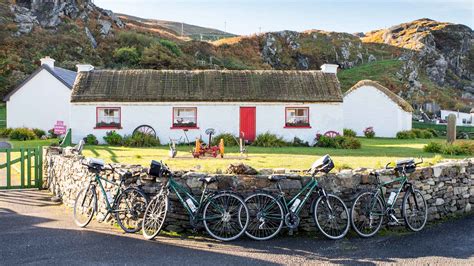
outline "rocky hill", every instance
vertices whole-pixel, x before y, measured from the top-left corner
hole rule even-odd
[[[370,78],[378,81],[416,105],[428,102],[435,102],[446,108],[467,109],[472,106],[474,98],[474,65],[473,30],[466,26],[423,19],[363,34],[338,33],[313,30],[302,32],[285,31],[264,33],[259,35],[230,37],[212,42],[195,40],[191,35],[208,29],[187,25],[185,37],[176,27],[179,23],[163,23],[157,20],[147,20],[125,15],[120,16],[96,6],[89,0],[69,0],[59,1],[37,0],[0,0],[0,52],[0,94],[5,94],[35,70],[41,57],[48,55],[56,59],[60,66],[74,70],[74,64],[88,62],[99,68],[151,68],[192,69],[196,68],[235,69],[319,69],[320,65],[327,62],[340,64],[339,78],[344,91],[359,80]]]

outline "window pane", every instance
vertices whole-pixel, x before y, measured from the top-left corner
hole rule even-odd
[[[309,124],[309,109],[307,108],[287,108],[286,111],[286,125],[289,126],[308,126]]]
[[[173,126],[193,127],[196,126],[197,120],[196,122],[196,117],[197,109],[195,108],[174,108],[174,117]]]
[[[120,109],[118,108],[99,108],[98,110],[97,125],[100,126],[119,126],[120,124]]]

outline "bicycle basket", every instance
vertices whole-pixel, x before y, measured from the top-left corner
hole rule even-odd
[[[160,177],[163,167],[161,163],[156,161],[152,160],[151,163],[149,170],[149,175],[155,176],[156,177]]]
[[[416,165],[414,159],[407,159],[405,160],[397,161],[395,169],[397,172],[401,173],[403,170],[404,169],[406,173],[411,173],[415,172],[416,168]]]

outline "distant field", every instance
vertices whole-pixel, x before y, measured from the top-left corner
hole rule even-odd
[[[6,105],[2,103],[0,103],[0,128],[5,128],[6,126]]]

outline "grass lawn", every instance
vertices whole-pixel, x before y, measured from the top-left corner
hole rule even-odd
[[[53,143],[59,143],[59,140],[57,139],[50,139],[46,140],[35,140],[23,141],[19,141],[9,140],[10,145],[11,143],[13,148],[35,148],[41,146],[48,146],[52,144]]]
[[[239,158],[238,147],[227,147],[224,159],[216,158],[209,158],[193,159],[187,146],[179,146],[177,158],[168,158],[168,146],[163,146],[151,148],[139,148],[115,147],[102,145],[94,146],[86,146],[83,152],[84,156],[101,158],[109,162],[129,164],[137,164],[148,166],[151,160],[163,160],[173,169],[194,169],[199,171],[214,172],[225,169],[230,163],[243,162],[258,169],[269,168],[307,169],[320,155],[329,154],[333,157],[337,169],[365,167],[372,168],[378,168],[383,166],[388,162],[403,158],[422,156],[428,162],[435,162],[441,159],[439,155],[423,152],[422,147],[431,141],[443,142],[443,139],[437,139],[427,140],[423,139],[407,140],[377,138],[373,139],[359,138],[362,144],[362,148],[357,150],[348,150],[310,147],[297,147],[269,148],[248,146],[249,156],[244,159]],[[33,141],[10,141],[15,148],[45,146],[58,140],[35,140]],[[463,158],[467,156],[451,156],[441,155],[445,158]]]

